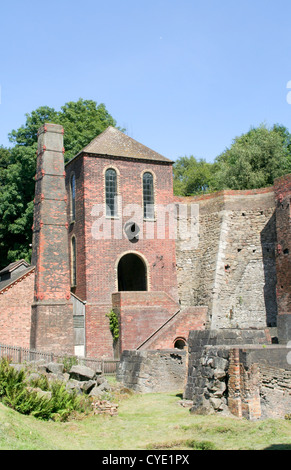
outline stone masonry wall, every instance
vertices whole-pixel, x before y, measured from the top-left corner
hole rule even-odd
[[[127,387],[142,393],[175,391],[183,389],[185,385],[187,352],[175,349],[168,350],[154,350],[142,351],[128,350],[123,352],[122,355],[119,368],[117,372],[117,380],[123,383]]]
[[[262,328],[276,325],[277,312],[276,295],[276,273],[275,250],[276,245],[275,204],[274,195],[271,188],[254,191],[225,191],[208,196],[193,198],[177,198],[177,201],[199,204],[199,242],[197,247],[192,250],[183,249],[183,241],[178,239],[176,249],[179,293],[182,305],[207,305],[209,310],[208,326],[215,329],[220,328]]]
[[[278,330],[279,342],[287,344],[291,339],[291,253],[291,174],[275,180],[274,188],[276,199],[276,218],[277,240],[276,260],[277,276],[277,292],[278,314]]]

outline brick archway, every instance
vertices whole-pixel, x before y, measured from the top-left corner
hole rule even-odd
[[[147,291],[148,279],[147,268],[145,263],[141,257],[134,253],[127,253],[121,257],[118,263],[117,271],[118,291]]]

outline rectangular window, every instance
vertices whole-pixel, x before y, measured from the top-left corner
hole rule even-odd
[[[70,192],[71,198],[71,222],[73,222],[75,221],[76,213],[76,184],[75,175],[73,174],[71,178]]]
[[[76,239],[74,235],[71,240],[71,279],[72,287],[75,287],[77,283],[77,276],[76,257]]]
[[[144,218],[147,219],[154,219],[154,191],[153,176],[150,172],[146,172],[143,176],[143,194],[144,214]]]
[[[113,169],[107,169],[105,175],[105,181],[106,203],[106,216],[111,217],[115,217],[118,215],[117,206],[117,175],[115,170]]]

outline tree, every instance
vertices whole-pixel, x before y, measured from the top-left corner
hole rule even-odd
[[[208,163],[202,159],[198,160],[194,157],[181,157],[174,163],[174,194],[185,196],[198,194],[225,189],[233,189],[237,190],[261,188],[273,185],[275,178],[291,172],[291,135],[284,125],[275,124],[272,128],[268,128],[264,125],[254,128],[234,139],[232,145],[216,158],[214,163]]]
[[[250,131],[235,138],[231,146],[215,159],[215,175],[213,183],[214,189],[252,189],[270,186],[274,183],[274,179],[283,175],[291,172],[291,137],[289,131],[283,126],[275,125],[270,129],[263,125],[259,127],[250,129]]]
[[[35,183],[34,178],[36,167],[37,131],[46,121],[61,124],[64,128],[64,146],[66,150],[65,157],[66,163],[94,138],[110,125],[116,127],[116,122],[106,109],[104,104],[97,105],[96,101],[80,99],[76,102],[67,102],[58,112],[53,108],[42,106],[26,115],[26,122],[18,129],[11,132],[8,137],[13,145],[10,149],[0,148],[0,266],[3,267],[10,262],[23,258],[30,262],[33,216],[33,203]]]
[[[173,180],[174,188],[174,194],[186,196],[210,192],[212,188],[213,171],[212,170],[213,165],[207,162],[203,159],[198,160],[192,155],[189,157],[186,156],[178,158],[174,165],[173,172],[174,176]]]

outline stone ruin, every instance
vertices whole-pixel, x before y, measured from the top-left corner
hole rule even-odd
[[[124,385],[136,391],[146,393],[182,390],[183,398],[179,404],[189,407],[191,413],[208,415],[217,413],[246,419],[283,418],[291,412],[291,360],[287,361],[291,353],[287,345],[273,344],[268,330],[252,329],[239,330],[233,329],[191,331],[188,340],[188,350],[123,351],[117,377]]]

